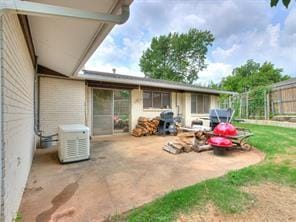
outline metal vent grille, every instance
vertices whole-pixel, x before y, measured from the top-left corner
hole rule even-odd
[[[67,158],[76,157],[77,155],[77,147],[76,140],[67,140],[66,143],[66,156]]]
[[[78,142],[78,155],[86,155],[87,153],[87,149],[88,151],[87,146],[87,139],[79,139]]]

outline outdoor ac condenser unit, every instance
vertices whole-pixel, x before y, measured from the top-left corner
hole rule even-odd
[[[58,134],[59,138],[58,145],[58,156],[61,163],[73,162],[76,161],[85,160],[90,158],[90,151],[89,132],[89,128],[81,124],[73,124],[69,125],[60,125],[59,127]]]

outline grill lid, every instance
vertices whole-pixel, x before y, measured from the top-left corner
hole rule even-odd
[[[173,119],[174,113],[170,110],[166,110],[160,113],[161,120],[162,119]]]
[[[221,122],[223,123],[220,123],[215,127],[213,132],[214,132],[215,135],[224,136],[236,136],[237,134],[237,130],[232,124],[228,123]]]

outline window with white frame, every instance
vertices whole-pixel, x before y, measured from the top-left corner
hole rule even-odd
[[[202,94],[191,94],[191,113],[194,114],[208,113],[210,108],[210,95]]]
[[[171,106],[171,93],[167,92],[154,91],[148,90],[144,90],[143,93],[143,107],[144,109],[153,108],[163,109],[170,108]]]

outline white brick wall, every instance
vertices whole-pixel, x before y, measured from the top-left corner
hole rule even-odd
[[[57,133],[58,125],[65,124],[85,124],[86,115],[85,108],[86,101],[85,90],[85,82],[83,81],[62,79],[60,78],[40,77],[40,128],[44,133],[46,135]]]
[[[11,222],[14,217],[18,209],[26,183],[30,169],[35,145],[34,128],[33,101],[34,70],[28,50],[18,19],[16,15],[4,15],[1,19],[1,34],[2,38],[1,65],[2,81],[3,123],[4,128],[3,135],[4,144],[3,151],[3,174],[4,178],[3,195],[3,205],[2,220]]]

